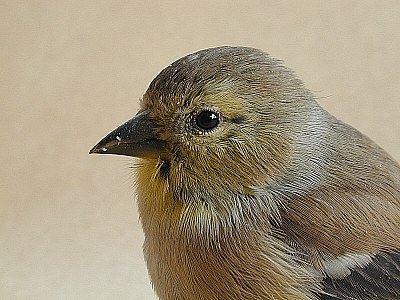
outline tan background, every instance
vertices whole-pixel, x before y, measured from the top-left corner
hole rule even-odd
[[[391,155],[400,161],[400,1],[173,1],[24,1],[0,1],[0,91],[1,97],[0,260],[0,299],[155,299],[149,283],[141,251],[142,237],[131,181],[128,158],[105,156],[88,156],[88,150],[109,131],[132,116],[137,108],[137,99],[141,97],[151,79],[164,67],[177,58],[199,49],[220,45],[246,45],[261,48],[286,61],[318,96],[322,105],[335,115],[356,127],[382,145]]]

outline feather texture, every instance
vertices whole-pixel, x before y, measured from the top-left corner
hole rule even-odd
[[[400,167],[388,154],[368,138],[350,126],[339,121],[319,106],[314,97],[282,62],[257,49],[242,47],[219,47],[203,50],[181,58],[163,70],[151,83],[141,102],[141,115],[117,129],[91,151],[99,153],[109,145],[115,147],[114,154],[127,154],[130,142],[135,144],[131,155],[141,157],[135,168],[139,212],[145,235],[144,252],[150,276],[160,299],[360,299],[400,299],[399,283],[400,219]],[[204,116],[212,117],[203,129],[199,127],[199,114],[208,111]],[[138,125],[138,118],[144,119],[150,134]],[[126,138],[117,132],[129,132]],[[139,129],[127,127],[134,123]],[[152,157],[145,156],[147,148]]]

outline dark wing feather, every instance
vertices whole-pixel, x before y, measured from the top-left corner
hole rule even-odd
[[[373,300],[391,300],[400,299],[400,251],[393,253],[386,253],[375,256],[370,264],[362,268],[358,267],[352,270],[351,274],[342,279],[335,279],[328,277],[324,279],[323,284],[325,294],[320,294],[319,297],[322,300],[335,300],[339,299],[344,300]]]

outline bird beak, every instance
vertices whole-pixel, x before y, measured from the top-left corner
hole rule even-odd
[[[89,151],[89,154],[109,154],[130,156],[142,158],[158,158],[165,152],[166,142],[159,139],[157,134],[154,129],[155,127],[154,123],[148,119],[148,111],[143,111],[131,119],[114,130],[106,136]]]

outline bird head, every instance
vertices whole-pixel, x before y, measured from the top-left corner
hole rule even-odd
[[[273,184],[293,165],[296,149],[295,143],[301,143],[308,131],[304,127],[312,119],[313,111],[320,108],[295,75],[278,60],[259,50],[245,47],[219,47],[200,51],[183,57],[162,70],[151,83],[140,104],[141,108],[136,116],[110,133],[93,148],[89,153],[113,154],[137,157],[142,159],[138,172],[149,174],[145,181],[154,181],[152,185],[162,185],[163,192],[171,193],[176,200],[210,203],[211,199],[233,199],[237,194],[252,195],[255,187]],[[238,207],[238,204],[226,203],[222,207]]]

